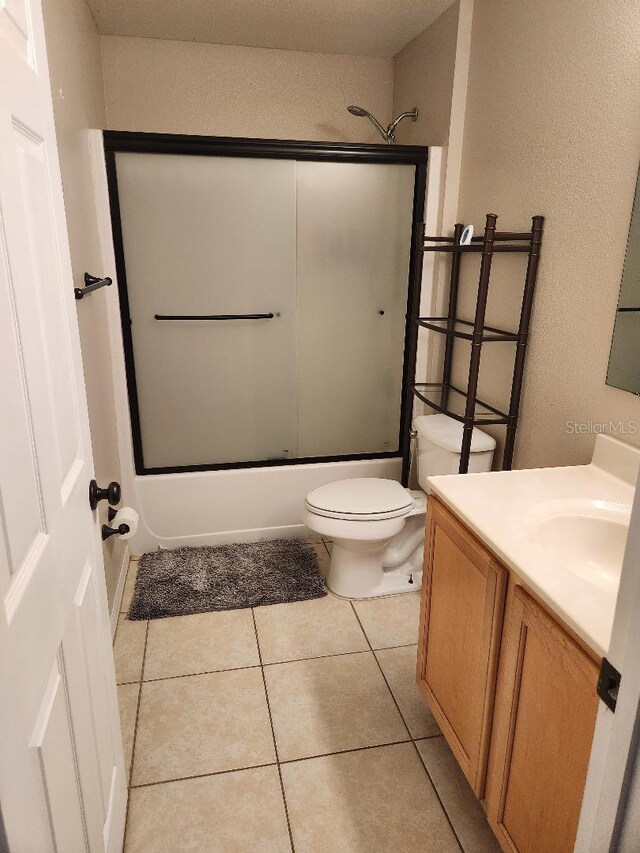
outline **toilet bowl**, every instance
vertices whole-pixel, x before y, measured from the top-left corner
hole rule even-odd
[[[422,580],[425,519],[428,487],[427,476],[458,472],[462,434],[462,424],[444,415],[418,416],[413,423],[417,436],[418,481],[423,490],[409,490],[393,480],[377,478],[359,478],[336,481],[310,491],[305,500],[304,523],[311,530],[333,541],[327,585],[337,595],[349,598],[365,598],[419,590]],[[469,471],[490,471],[496,440],[475,428],[473,432]]]
[[[334,482],[318,488],[309,493],[305,503],[304,522],[311,529],[333,541],[327,586],[338,595],[350,598],[361,598],[419,589],[421,583],[426,497],[422,492],[412,492],[404,488],[396,481],[376,478],[360,478]]]

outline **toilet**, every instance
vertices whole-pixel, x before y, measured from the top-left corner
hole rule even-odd
[[[458,473],[463,431],[463,424],[443,414],[417,416],[412,422],[417,438],[417,467],[420,490],[409,490],[394,480],[378,478],[360,478],[340,480],[319,487],[309,492],[305,500],[304,523],[311,530],[334,541],[326,583],[333,593],[346,598],[366,598],[418,590],[421,586],[425,519],[428,489],[427,476]],[[469,462],[469,473],[490,471],[495,447],[495,439],[474,427]]]

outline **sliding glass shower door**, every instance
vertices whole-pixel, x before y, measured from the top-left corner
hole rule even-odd
[[[295,163],[289,161],[119,153],[116,160],[141,438],[145,467],[154,468],[280,458],[296,454],[296,328]],[[238,320],[204,319],[212,315],[238,315]],[[250,318],[254,314],[271,315],[262,319]]]
[[[415,175],[414,164],[298,161],[291,159],[118,151],[112,160],[110,189],[119,262],[119,280],[137,473],[399,453],[405,335]]]
[[[414,180],[414,166],[392,164],[328,163],[304,162],[297,164],[297,183],[298,401],[297,415],[299,456],[307,457],[378,453],[398,451],[402,388],[404,337],[407,300]]]

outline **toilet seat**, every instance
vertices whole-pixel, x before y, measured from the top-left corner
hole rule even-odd
[[[370,522],[398,518],[408,515],[416,506],[412,495],[396,481],[379,478],[353,478],[326,484],[311,491],[307,496],[305,503],[307,510],[315,515],[342,520]]]
[[[356,478],[329,483],[308,492],[302,520],[308,529],[332,541],[331,556],[325,583],[331,591],[344,598],[359,599],[417,591],[422,584],[426,510],[430,488],[429,477],[436,474],[458,474],[462,441],[462,424],[443,415],[418,416],[413,422],[417,435],[417,473],[421,491],[409,491],[394,480],[375,478]],[[469,470],[475,472],[490,471],[495,443],[492,438],[476,430],[472,442]]]

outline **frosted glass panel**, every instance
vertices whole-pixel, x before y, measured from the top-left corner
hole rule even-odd
[[[299,329],[298,446],[300,456],[339,455],[398,451],[405,325],[415,169],[409,165],[300,162],[297,167],[297,261]]]
[[[294,161],[129,153],[117,153],[116,160],[144,466],[150,468],[296,457],[296,350],[295,165]],[[271,313],[279,315],[269,320],[204,321],[158,321],[154,315]]]
[[[301,162],[293,160],[118,152],[116,165],[131,331],[130,376],[134,370],[141,451],[136,457],[141,470],[398,452],[415,170],[413,165]],[[271,314],[271,318],[219,320],[205,316]],[[135,430],[136,405],[131,401]]]

